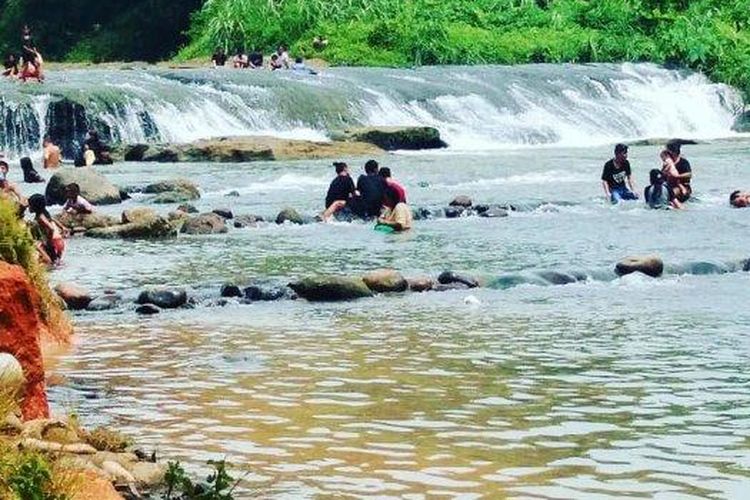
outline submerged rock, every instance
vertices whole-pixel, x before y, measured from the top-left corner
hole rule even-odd
[[[186,203],[178,206],[176,210],[184,212],[188,214],[192,214],[199,213],[199,211],[195,206],[191,204]]]
[[[74,232],[82,232],[90,229],[110,227],[120,223],[116,218],[110,216],[97,213],[87,214],[71,214],[67,212],[63,212],[54,217],[57,222]]]
[[[738,116],[736,118],[732,127],[732,130],[736,132],[745,133],[750,132],[750,111],[744,111]]]
[[[492,206],[478,213],[480,217],[491,218],[499,218],[508,217],[508,211],[504,208],[496,206]]]
[[[574,283],[578,281],[576,277],[570,274],[554,271],[541,271],[536,274],[545,281],[553,285],[562,285]]]
[[[257,226],[259,222],[263,222],[263,218],[258,216],[252,215],[239,215],[234,218],[234,222],[233,224],[235,228],[253,227]]]
[[[64,302],[70,310],[81,310],[86,309],[93,299],[90,293],[85,289],[74,284],[68,283],[60,283],[55,288],[56,293]]]
[[[141,305],[152,304],[164,309],[170,309],[184,306],[187,302],[187,292],[183,289],[155,288],[156,289],[145,290],[141,292],[136,301],[136,303]]]
[[[305,220],[295,209],[286,207],[276,216],[276,224],[282,224],[288,222],[300,225],[305,223]]]
[[[346,277],[338,276],[318,276],[314,277],[309,277],[293,283],[289,283],[289,287],[299,296],[310,301],[341,301],[350,300],[372,296],[372,292],[361,278]]]
[[[103,228],[96,228],[88,231],[84,234],[88,237],[104,239],[114,239],[118,238],[129,239],[160,239],[177,237],[177,230],[169,221],[159,216],[152,220],[148,220],[141,222],[135,222]]]
[[[463,207],[467,208],[473,206],[473,201],[469,196],[463,195],[459,195],[454,198],[449,204],[449,205],[454,207],[458,206],[459,207]]]
[[[122,302],[122,298],[119,294],[111,293],[105,293],[105,294],[94,299],[86,308],[87,311],[105,311],[114,309],[118,307]]]
[[[627,257],[616,264],[615,269],[616,274],[620,276],[631,274],[635,272],[640,272],[652,277],[658,277],[662,275],[664,268],[663,261],[657,256],[635,256]]]
[[[392,269],[380,269],[368,273],[363,276],[363,280],[369,289],[377,293],[399,292],[403,292],[407,290],[409,286],[405,278],[398,272]]]
[[[221,288],[220,293],[221,297],[228,298],[236,297],[238,298],[243,296],[242,289],[241,291],[240,287],[234,284],[224,284]]]
[[[458,274],[451,271],[445,271],[439,275],[438,280],[439,284],[443,285],[447,285],[456,284],[456,283],[465,285],[469,288],[475,288],[480,286],[479,282],[476,279]]]
[[[153,315],[158,314],[162,311],[159,307],[153,304],[145,304],[138,306],[135,310],[136,314],[147,315]]]
[[[287,287],[267,285],[256,284],[243,288],[243,295],[246,301],[275,301],[287,298],[291,298],[291,290]]]
[[[81,190],[81,195],[94,205],[101,205],[116,204],[122,201],[120,189],[108,181],[106,177],[90,167],[73,168],[69,167],[62,167],[50,179],[45,192],[48,204],[55,205],[61,205],[65,203],[64,189],[68,184],[77,183]]]
[[[408,285],[410,290],[414,292],[423,292],[431,290],[435,284],[433,279],[428,277],[415,277],[407,280]]]
[[[200,192],[198,186],[194,183],[186,179],[174,179],[162,181],[148,185],[143,190],[143,194],[153,194],[176,193],[183,194],[191,200],[200,199]]]
[[[205,213],[187,220],[182,227],[181,232],[185,234],[196,235],[219,234],[229,232],[224,218],[214,213]]]
[[[225,208],[217,208],[212,210],[212,213],[216,214],[225,219],[229,220],[234,218],[234,215],[231,209]]]

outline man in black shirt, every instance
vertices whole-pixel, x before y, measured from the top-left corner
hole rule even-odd
[[[634,200],[638,199],[633,186],[631,169],[628,159],[627,161],[628,147],[624,144],[617,144],[614,151],[615,155],[612,159],[605,163],[601,178],[604,191],[606,196],[610,199],[613,204],[617,203],[621,200]]]
[[[357,190],[359,194],[350,205],[352,212],[363,218],[369,218],[378,217],[381,213],[386,186],[386,182],[384,178],[379,175],[379,166],[376,160],[369,160],[365,165],[365,170],[366,174],[359,177],[357,183]]]
[[[680,202],[684,202],[688,200],[692,193],[691,181],[692,177],[692,170],[689,161],[681,156],[681,140],[671,140],[666,145],[666,149],[662,154],[662,158],[664,162],[663,172],[667,180],[668,185],[672,188],[675,195]]]
[[[324,221],[329,220],[332,215],[345,207],[350,199],[355,193],[355,188],[354,183],[349,173],[348,167],[347,163],[337,162],[333,164],[335,168],[337,176],[331,182],[328,190],[325,203],[327,207],[322,216]]]

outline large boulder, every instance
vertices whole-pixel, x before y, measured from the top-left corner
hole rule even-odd
[[[439,130],[432,127],[369,127],[349,129],[339,133],[334,133],[334,139],[369,143],[388,151],[395,150],[412,150],[444,148],[448,145],[441,139]]]
[[[140,305],[151,304],[163,309],[171,309],[184,306],[187,302],[187,292],[183,289],[156,288],[142,291],[135,302]]]
[[[424,276],[412,278],[407,280],[410,290],[414,292],[423,292],[431,290],[435,284],[431,278]]]
[[[254,284],[243,288],[243,295],[246,301],[250,302],[259,301],[275,301],[283,299],[291,298],[292,292],[288,287],[265,284]]]
[[[377,293],[400,292],[406,291],[409,287],[407,280],[398,272],[392,269],[380,269],[368,273],[363,276],[363,280],[369,289]]]
[[[622,276],[638,272],[645,274],[652,277],[658,277],[662,275],[664,268],[664,262],[657,256],[651,255],[649,256],[631,256],[625,258],[616,264],[615,271],[617,275]]]
[[[126,210],[122,213],[121,220],[123,224],[136,223],[148,223],[154,221],[159,217],[156,211],[147,207],[137,207],[132,209]]]
[[[285,222],[289,222],[295,224],[304,224],[305,220],[295,209],[287,207],[282,210],[276,217],[276,224],[284,224]]]
[[[86,309],[93,299],[92,295],[85,289],[74,284],[68,283],[60,283],[55,287],[55,291],[57,294],[65,303],[70,310],[81,310]]]
[[[182,227],[181,232],[187,234],[195,235],[216,234],[229,232],[224,218],[214,213],[205,213],[192,218],[186,221]]]
[[[289,287],[296,292],[298,296],[311,301],[343,301],[357,299],[372,296],[372,292],[361,278],[337,276],[318,276],[314,277],[308,277],[296,282],[289,284]]]
[[[120,189],[111,183],[101,174],[92,168],[88,167],[75,168],[65,167],[58,170],[50,179],[45,192],[48,203],[54,205],[61,205],[65,203],[64,189],[68,184],[77,183],[80,187],[82,196],[94,205],[101,205],[116,204],[122,201]]]
[[[97,228],[89,230],[84,234],[88,237],[104,239],[161,239],[177,237],[177,230],[169,221],[159,216],[152,220],[148,220],[140,222],[135,222],[103,228]]]

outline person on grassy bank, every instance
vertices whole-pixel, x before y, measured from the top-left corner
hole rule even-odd
[[[617,144],[614,149],[614,157],[605,163],[603,169],[601,177],[603,189],[607,198],[614,204],[618,203],[622,200],[634,200],[638,199],[633,185],[631,167],[628,158],[628,147],[624,144]]]

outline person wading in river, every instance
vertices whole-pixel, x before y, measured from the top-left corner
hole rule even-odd
[[[624,144],[616,144],[614,151],[615,156],[604,164],[601,178],[603,187],[605,194],[614,205],[621,200],[634,200],[638,199],[633,184],[630,164],[627,158],[628,154],[628,147]]]
[[[44,138],[43,145],[43,167],[46,169],[56,169],[60,167],[61,161],[61,150],[48,136]]]
[[[354,183],[349,173],[348,164],[341,162],[336,162],[333,164],[337,175],[330,184],[326,199],[326,209],[322,215],[323,221],[327,221],[337,212],[345,207],[356,191]]]
[[[667,142],[666,148],[661,154],[661,158],[663,162],[662,172],[666,179],[668,184],[673,191],[676,198],[683,203],[691,197],[692,193],[691,181],[692,177],[692,170],[689,161],[681,156],[681,141],[677,140]]]
[[[675,197],[673,192],[666,184],[660,170],[653,168],[650,172],[650,180],[651,184],[644,189],[644,199],[650,208],[655,209],[665,209],[671,207],[677,209],[683,208],[681,204]]]

